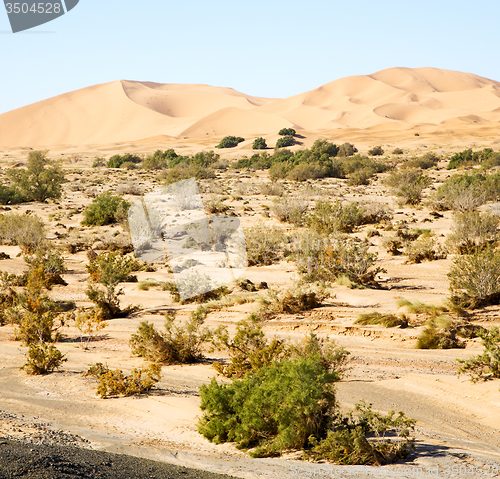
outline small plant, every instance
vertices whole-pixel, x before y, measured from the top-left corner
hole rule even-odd
[[[212,333],[208,328],[202,327],[208,312],[204,307],[200,306],[191,314],[190,318],[184,326],[179,326],[175,325],[175,318],[171,315],[166,315],[165,328],[165,332],[161,333],[156,330],[153,325],[145,321],[140,324],[137,333],[131,336],[130,343],[133,354],[158,363],[171,364],[182,364],[193,363],[203,359],[202,346],[211,339]]]
[[[84,210],[84,220],[82,221],[82,225],[87,226],[100,226],[125,221],[131,204],[120,197],[113,195],[108,191],[96,197],[88,207]]]
[[[363,208],[356,203],[343,204],[338,200],[333,204],[327,201],[318,201],[315,206],[313,213],[309,216],[308,221],[310,228],[320,233],[328,233],[338,232],[349,233],[353,232],[356,227],[360,226],[363,222]]]
[[[256,225],[245,230],[245,238],[247,250],[248,266],[263,265],[269,265],[280,261],[289,254],[288,246],[289,239],[285,233],[279,228],[275,226],[270,226]]]
[[[408,257],[407,262],[408,263],[418,264],[426,260],[428,261],[432,261],[440,259],[445,259],[447,255],[445,251],[436,241],[434,237],[425,235],[421,235],[417,240],[407,243],[404,253]]]
[[[392,188],[396,196],[399,197],[402,204],[414,205],[420,203],[422,196],[422,191],[432,183],[432,179],[424,175],[421,170],[410,168],[410,169],[395,171],[390,174],[386,180],[386,184]]]
[[[141,162],[142,158],[138,156],[128,153],[124,155],[117,154],[111,157],[108,161],[106,166],[109,168],[123,168],[125,163],[132,164],[136,164]]]
[[[447,316],[439,316],[430,319],[425,323],[426,327],[422,332],[418,338],[417,345],[417,349],[441,349],[462,348],[466,345],[457,338],[457,329],[454,325],[452,320]]]
[[[353,144],[346,142],[340,146],[337,155],[339,157],[348,157],[352,156],[359,151],[357,149]]]
[[[60,368],[61,364],[67,360],[64,356],[53,344],[41,343],[37,344],[30,344],[28,353],[27,354],[27,362],[20,368],[25,370],[30,375],[43,375]]]
[[[96,304],[102,319],[107,319],[128,316],[135,308],[130,306],[124,310],[120,310],[119,300],[119,296],[123,294],[122,289],[118,289],[118,284],[131,279],[130,274],[136,262],[130,257],[121,257],[116,253],[104,253],[91,259],[86,267],[90,275],[91,284],[89,286],[86,293],[90,300]],[[103,288],[95,288],[99,283]]]
[[[107,324],[102,318],[100,311],[96,309],[85,311],[80,310],[76,315],[75,324],[76,328],[80,331],[81,335],[80,337],[81,345],[84,349],[88,349],[89,342],[93,340],[97,333],[105,328]],[[84,334],[86,337],[84,340]]]
[[[106,161],[104,158],[100,157],[95,157],[92,166],[94,168],[98,168],[106,166]]]
[[[408,321],[407,317],[403,314],[397,316],[393,314],[384,314],[377,312],[370,313],[366,313],[360,314],[358,319],[356,320],[354,324],[365,325],[371,325],[380,324],[387,328],[398,327],[404,328],[408,327]]]
[[[477,333],[481,337],[484,348],[484,353],[466,360],[456,360],[462,365],[458,371],[458,375],[463,374],[470,374],[472,382],[483,381],[494,378],[500,379],[500,328],[494,327],[489,330],[483,330]]]
[[[267,147],[266,141],[264,138],[260,137],[259,137],[255,139],[252,146],[252,149],[256,150],[256,149],[260,150],[261,149],[266,149]]]
[[[441,158],[432,152],[428,152],[421,157],[412,159],[404,163],[404,167],[409,168],[426,169],[435,168]]]
[[[91,372],[90,368],[87,374],[97,376],[99,383],[96,394],[103,399],[110,397],[122,395],[126,396],[139,395],[149,392],[161,378],[161,366],[157,364],[153,364],[145,368],[140,369],[134,368],[129,376],[125,376],[121,370],[117,369],[112,371],[98,363]]]
[[[450,281],[450,288],[452,295],[451,300],[453,304],[464,307],[476,308],[485,304],[497,303],[500,298],[500,251],[496,251],[491,248],[485,250],[458,257],[454,262],[448,274]]]
[[[384,150],[383,149],[381,146],[376,146],[368,150],[368,155],[373,156],[380,156],[384,154]]]
[[[295,288],[291,288],[289,291],[283,291],[269,290],[266,297],[261,298],[261,302],[263,306],[262,313],[271,314],[276,314],[283,313],[294,314],[299,312],[316,308],[320,303],[320,302],[315,291],[305,291]]]
[[[235,147],[241,142],[245,141],[245,139],[241,137],[230,136],[226,136],[220,141],[218,145],[214,147],[219,149],[226,148],[231,148]]]
[[[404,154],[404,151],[400,148],[395,148],[392,153],[392,154],[396,155],[400,155]]]

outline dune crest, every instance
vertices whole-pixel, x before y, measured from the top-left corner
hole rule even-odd
[[[199,85],[165,84],[122,80],[93,86],[54,97],[0,115],[0,147],[51,147],[65,145],[93,145],[137,141],[147,138],[201,138],[235,135],[246,137],[273,135],[283,126],[320,134],[338,129],[378,129],[387,127],[411,129],[423,125],[438,125],[441,130],[453,126],[500,122],[500,82],[467,73],[431,68],[391,68],[368,75],[361,75],[342,78],[307,92],[284,99],[271,99],[250,96],[229,88]]]

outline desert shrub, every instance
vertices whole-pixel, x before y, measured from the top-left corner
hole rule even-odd
[[[261,302],[263,306],[263,311],[266,315],[283,313],[294,314],[299,312],[316,308],[320,304],[320,300],[317,296],[317,293],[313,291],[303,290],[299,288],[292,288],[286,291],[269,290],[266,296],[261,298]]]
[[[40,268],[41,274],[40,276],[43,280],[43,287],[50,289],[54,285],[68,285],[61,276],[67,269],[64,263],[64,259],[61,254],[60,250],[51,246],[47,241],[38,246],[33,255],[27,255],[24,259],[28,266],[28,271],[25,273],[27,278],[31,272]]]
[[[122,156],[118,154],[111,157],[108,161],[106,166],[109,168],[123,168],[126,163],[132,164],[132,165],[140,163],[143,159],[139,156],[128,153]]]
[[[294,198],[285,197],[274,201],[271,210],[276,217],[282,222],[286,222],[291,223],[297,226],[302,226],[304,222],[306,213],[308,209],[307,202],[301,198]]]
[[[94,302],[99,311],[102,319],[107,319],[128,316],[135,308],[130,306],[124,310],[120,310],[119,296],[123,294],[123,290],[118,288],[118,284],[131,279],[130,274],[134,267],[135,261],[129,257],[121,257],[116,253],[104,253],[91,259],[86,267],[90,275],[90,279],[91,283],[87,289],[86,293],[90,300]]]
[[[292,137],[296,135],[296,133],[295,129],[291,128],[284,128],[280,130],[278,134],[282,136],[292,136]]]
[[[457,329],[454,325],[452,320],[447,316],[439,316],[428,319],[425,324],[426,326],[418,338],[416,347],[419,349],[441,349],[464,348],[465,344],[457,338]]]
[[[349,236],[331,236],[321,235],[311,231],[306,231],[298,236],[294,244],[293,256],[299,272],[306,281],[334,281],[340,276],[345,275],[355,284],[372,284],[376,282],[376,276],[385,270],[379,267],[374,267],[377,257],[375,253],[369,253],[367,244]]]
[[[484,349],[484,353],[466,360],[457,360],[461,365],[458,371],[458,375],[463,374],[470,374],[472,382],[482,381],[494,378],[500,379],[500,330],[497,326],[487,330],[481,330],[478,334],[481,338]]]
[[[353,144],[346,142],[340,146],[337,155],[339,157],[348,157],[352,156],[359,151],[357,149]]]
[[[422,196],[422,191],[432,183],[432,179],[424,175],[420,170],[410,168],[410,169],[395,171],[390,174],[386,180],[385,183],[392,188],[395,195],[401,199],[401,203],[413,205],[420,203]]]
[[[313,213],[309,216],[308,221],[309,227],[315,231],[322,233],[342,232],[346,233],[350,233],[357,227],[363,223],[363,208],[356,203],[343,204],[338,200],[334,203],[327,201],[318,201],[315,206]]]
[[[481,151],[474,152],[471,148],[458,153],[452,156],[450,160],[448,165],[448,169],[454,169],[461,166],[469,166],[487,161],[491,156],[496,156],[491,148],[486,148]]]
[[[13,186],[5,185],[0,184],[0,205],[12,205],[21,203],[25,202],[25,198],[17,187]]]
[[[265,149],[267,148],[267,144],[264,138],[260,137],[259,137],[255,139],[252,146],[252,149]]]
[[[202,349],[203,345],[211,339],[212,332],[207,328],[202,326],[209,311],[201,306],[192,313],[189,319],[184,326],[175,325],[175,318],[171,315],[166,315],[165,328],[165,332],[160,333],[155,329],[153,324],[148,323],[147,321],[141,322],[138,328],[137,333],[132,335],[130,342],[133,354],[158,363],[171,364],[178,364],[193,363],[203,359]]]
[[[373,312],[371,313],[366,313],[360,314],[358,318],[354,324],[365,325],[371,325],[380,324],[387,328],[395,327],[399,327],[404,328],[408,327],[408,318],[404,315],[384,314],[377,312]]]
[[[104,158],[95,156],[92,166],[92,168],[98,168],[106,166],[106,161]]]
[[[386,250],[390,254],[394,256],[403,254],[401,250],[405,244],[402,239],[396,235],[390,235],[392,236],[387,236],[382,239],[382,245]]]
[[[295,144],[295,140],[293,136],[289,135],[285,136],[282,136],[284,137],[278,139],[276,143],[275,148],[283,148],[287,147],[292,146]]]
[[[323,178],[328,176],[328,169],[326,166],[319,163],[299,163],[286,173],[286,179],[294,181],[305,181],[309,179],[314,179]]]
[[[426,169],[435,168],[441,158],[434,153],[428,152],[421,157],[412,159],[404,163],[404,167],[409,168]]]
[[[218,145],[214,147],[220,149],[225,148],[229,148],[236,147],[239,143],[244,141],[245,139],[241,137],[230,136],[226,136],[220,141]]]
[[[13,185],[20,193],[24,201],[31,201],[44,202],[48,199],[59,200],[62,195],[62,184],[66,182],[65,176],[60,164],[49,160],[47,157],[48,150],[44,151],[31,151],[28,156],[28,163],[26,169],[12,169],[8,170],[7,175],[13,183]]]
[[[164,169],[170,166],[171,162],[179,161],[180,156],[176,153],[174,149],[169,149],[165,151],[160,150],[156,150],[152,155],[145,158],[142,164],[142,168],[149,170],[155,170]]]
[[[230,356],[230,360],[229,364],[223,364],[216,361],[213,365],[214,369],[220,374],[228,378],[242,378],[248,372],[255,372],[265,366],[269,366],[274,362],[288,357],[290,353],[284,341],[276,338],[268,341],[262,329],[262,318],[254,314],[236,323],[236,335],[231,339],[226,327],[219,327],[214,333],[212,342],[216,349],[226,350]]]
[[[227,212],[230,208],[228,205],[224,204],[220,198],[216,195],[210,195],[204,202],[205,209],[208,214],[219,214]]]
[[[129,396],[143,394],[150,391],[161,378],[161,366],[157,364],[153,364],[145,368],[140,369],[134,368],[129,376],[125,376],[121,370],[117,369],[113,371],[99,363],[89,369],[87,374],[95,376],[99,379],[99,383],[96,394],[104,399],[109,397],[122,395]]]
[[[27,362],[21,367],[30,375],[44,375],[56,369],[59,369],[63,362],[67,361],[63,354],[52,344],[42,343],[37,344],[30,344],[27,355]]]
[[[392,154],[396,155],[400,155],[404,154],[404,151],[400,148],[395,148],[392,153]]]
[[[498,302],[500,298],[500,252],[490,248],[486,249],[456,258],[448,274],[450,281],[450,288],[452,295],[451,300],[454,304],[465,307],[475,308],[485,304]]]
[[[184,278],[178,278],[177,282],[167,281],[161,283],[162,291],[169,291],[173,301],[182,304],[195,303],[204,303],[211,300],[217,300],[223,296],[229,294],[228,286],[223,286],[217,287],[207,275],[192,274]],[[186,298],[181,301],[179,290],[177,283],[180,283],[185,294]],[[205,290],[207,292],[194,296],[190,296],[191,293],[196,293],[201,290]]]
[[[133,182],[131,182],[127,183],[121,184],[116,187],[116,194],[119,195],[132,195],[139,196],[143,194],[143,192],[142,188]]]
[[[253,375],[247,374],[243,379],[234,381],[229,385],[219,385],[213,378],[209,385],[202,385],[200,389],[201,408],[204,413],[198,424],[198,431],[211,441],[217,443],[230,441],[236,443],[239,449],[255,448],[250,454],[254,457],[278,455],[284,450],[300,449],[306,446],[310,436],[320,436],[325,430],[335,411],[335,395],[333,383],[338,379],[337,375],[324,369],[317,357],[309,357],[275,363],[258,369]]]
[[[260,194],[268,196],[282,196],[284,193],[283,187],[278,183],[262,183],[258,185],[258,186]]]
[[[43,221],[37,216],[22,215],[14,213],[0,215],[0,241],[2,244],[15,245],[19,245],[21,249],[24,253],[34,252],[46,239]]]
[[[132,204],[107,191],[96,197],[88,207],[84,211],[84,220],[82,221],[82,225],[87,226],[100,226],[123,221],[127,218],[128,210]]]
[[[90,310],[79,310],[76,315],[75,320],[75,326],[81,332],[80,339],[82,348],[87,349],[90,341],[92,341],[99,331],[103,330],[107,325],[102,316],[99,310],[94,308]]]
[[[375,173],[372,169],[368,167],[369,168],[363,168],[352,173],[348,177],[348,186],[356,186],[367,185],[369,184],[369,180],[373,177]]]
[[[465,212],[456,214],[453,219],[453,224],[451,229],[451,233],[448,237],[447,242],[451,249],[459,254],[472,253],[494,244],[499,240],[500,236],[499,226],[500,222],[500,217],[487,212],[483,213],[476,211],[467,211]]]
[[[216,178],[215,170],[211,167],[188,163],[180,163],[165,171],[160,178],[164,183],[166,185],[194,177],[198,180]]]
[[[407,243],[404,252],[407,257],[407,263],[412,263],[417,264],[426,260],[428,261],[432,261],[440,259],[445,259],[447,255],[443,247],[438,243],[434,237],[426,235],[423,235],[416,240]]]
[[[489,199],[493,199],[487,192],[485,187],[486,183],[485,177],[479,174],[466,174],[460,175],[454,175],[438,188],[435,197],[435,201],[437,209],[445,210],[449,209],[462,212],[473,210],[483,204]]]
[[[373,156],[380,156],[384,154],[384,150],[383,149],[381,146],[376,146],[368,150],[368,155]]]
[[[371,405],[361,401],[344,417],[338,416],[328,431],[326,436],[319,442],[313,435],[310,439],[312,449],[305,451],[305,458],[320,461],[327,461],[338,464],[347,465],[367,464],[376,465],[390,464],[407,456],[414,447],[414,439],[412,435],[416,421],[407,417],[401,410],[397,414],[392,410],[385,416],[373,411]]]
[[[245,230],[245,237],[248,262],[249,266],[261,265],[263,266],[272,264],[280,261],[289,254],[289,250],[288,246],[289,240],[288,236],[279,228],[275,226],[256,225]]]

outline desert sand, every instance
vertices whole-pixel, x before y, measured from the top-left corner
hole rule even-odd
[[[118,152],[152,153],[156,148],[175,148],[179,153],[209,150],[225,135],[241,135],[247,139],[236,148],[219,153],[228,159],[250,154],[254,136],[263,136],[273,145],[280,127],[295,127],[302,138],[294,149],[305,148],[321,137],[337,142],[352,141],[363,153],[372,145],[404,148],[406,158],[431,150],[443,155],[469,147],[498,147],[496,140],[500,118],[500,83],[470,74],[427,68],[418,69],[396,68],[372,74],[338,80],[306,93],[282,100],[251,97],[230,89],[196,85],[165,85],[147,82],[120,81],[86,88],[0,115],[0,166],[5,169],[25,160],[29,149],[49,148],[51,158],[62,159],[69,180],[61,203],[13,205],[11,212],[37,214],[46,222],[49,240],[55,241],[72,227],[91,237],[90,248],[101,253],[103,241],[121,230],[118,226],[82,228],[82,211],[98,193],[132,183],[146,192],[159,185],[158,177],[145,171],[91,168],[95,156],[109,157]],[[163,366],[161,380],[150,395],[102,400],[96,396],[96,381],[82,376],[91,363],[102,362],[127,372],[146,363],[131,353],[128,341],[141,321],[148,320],[161,329],[166,312],[173,311],[184,320],[197,306],[176,304],[167,291],[140,291],[135,283],[125,283],[122,305],[139,304],[142,308],[129,318],[113,319],[87,351],[80,346],[78,330],[71,324],[61,330],[65,339],[56,346],[69,358],[60,372],[38,377],[19,371],[27,349],[14,339],[14,327],[7,325],[0,328],[0,410],[14,415],[15,420],[0,421],[0,436],[36,443],[48,437],[36,424],[43,423],[48,430],[67,430],[72,443],[98,450],[128,454],[240,477],[291,477],[296,467],[318,467],[299,461],[296,453],[277,459],[252,459],[231,444],[214,445],[197,433],[196,424],[200,416],[198,387],[217,375],[210,362],[225,357],[222,352],[206,352],[208,360],[195,365]],[[400,329],[353,325],[361,312],[397,312],[397,300],[402,298],[440,305],[449,295],[447,274],[455,256],[419,264],[406,264],[404,256],[390,256],[382,246],[382,237],[370,237],[371,251],[378,253],[378,264],[387,270],[380,278],[381,289],[353,289],[337,284],[320,307],[294,315],[280,314],[265,324],[265,333],[299,341],[312,329],[321,336],[329,336],[351,352],[353,371],[338,386],[338,399],[345,409],[364,398],[380,411],[401,410],[417,420],[417,449],[406,462],[381,468],[388,477],[415,477],[415,468],[462,466],[500,464],[500,395],[497,380],[472,385],[466,376],[457,377],[458,360],[482,353],[480,339],[466,340],[466,349],[416,350],[416,339],[423,327]],[[412,227],[430,228],[442,242],[451,230],[452,212],[446,210],[440,218],[431,217],[429,207],[400,207],[382,183],[384,173],[368,186],[347,186],[345,180],[325,179],[307,183],[283,182],[285,193],[308,200],[376,201],[387,203],[394,213],[393,223],[405,221]],[[222,197],[247,228],[259,223],[278,226],[288,232],[296,230],[268,213],[274,198],[259,191],[269,180],[267,171],[218,171],[216,179],[200,182],[204,195]],[[56,300],[74,301],[77,306],[91,306],[85,294],[87,284],[86,253],[64,254],[68,272],[63,276],[69,286],[55,286],[49,294]],[[272,289],[294,288],[299,278],[294,262],[283,261],[275,265],[248,267],[245,277],[255,282],[266,281]],[[234,332],[235,323],[259,307],[257,291],[254,302],[224,308],[209,314],[207,326],[225,325]],[[0,250],[11,257],[0,261],[0,270],[18,274],[26,267],[18,247],[0,245]],[[491,306],[474,313],[474,323],[500,325],[499,307]],[[424,199],[449,176],[445,159],[430,173],[434,181]],[[158,267],[157,272],[138,272],[138,280],[169,278],[166,268]],[[355,235],[365,239],[368,227],[362,227]],[[350,477],[370,477],[366,471],[357,472]],[[124,195],[133,202],[138,196]]]

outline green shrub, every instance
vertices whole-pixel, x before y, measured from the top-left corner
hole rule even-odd
[[[50,161],[47,157],[48,150],[44,151],[31,151],[28,156],[28,163],[26,169],[12,169],[8,170],[7,175],[12,181],[14,186],[19,192],[24,201],[31,201],[44,202],[48,199],[59,200],[62,195],[62,184],[66,182],[64,173],[59,163]]]
[[[473,152],[471,148],[458,153],[452,156],[450,160],[448,165],[448,169],[452,169],[456,168],[460,166],[468,166],[480,163],[487,160],[495,154],[491,148],[486,148],[481,151]]]
[[[500,379],[500,329],[497,327],[493,327],[489,330],[481,330],[478,334],[481,338],[484,349],[484,353],[466,360],[456,360],[462,365],[458,371],[458,375],[463,374],[470,374],[472,382],[494,378]]]
[[[86,267],[90,275],[90,279],[91,283],[87,289],[86,293],[90,300],[95,303],[101,315],[102,319],[107,319],[127,316],[136,308],[132,307],[121,310],[119,302],[119,296],[123,294],[123,290],[118,288],[119,283],[135,279],[129,275],[134,267],[135,260],[129,257],[121,257],[116,253],[104,253],[93,258],[89,262]],[[102,285],[97,289],[96,285]]]
[[[365,325],[371,325],[380,324],[387,328],[395,327],[399,327],[404,328],[408,327],[408,320],[405,315],[401,315],[397,316],[393,314],[384,314],[377,312],[370,313],[366,313],[360,314],[358,318],[354,324]]]
[[[369,168],[363,168],[352,173],[348,177],[348,186],[356,186],[367,185],[371,182],[369,181],[375,174],[374,170],[368,167]]]
[[[264,138],[260,137],[259,137],[255,139],[252,146],[252,149],[256,150],[257,149],[265,149],[267,148],[267,144]]]
[[[207,328],[202,327],[209,311],[201,306],[193,312],[184,326],[178,326],[174,324],[175,318],[171,315],[166,315],[165,328],[165,332],[161,333],[156,330],[153,325],[145,321],[140,324],[136,334],[133,334],[130,340],[130,344],[133,354],[158,363],[171,364],[180,364],[193,363],[199,361],[204,358],[202,351],[203,345],[211,339],[212,332]]]
[[[117,154],[111,157],[108,161],[106,166],[109,168],[122,168],[127,163],[134,165],[139,163],[142,161],[142,157],[128,153],[124,155]]]
[[[20,190],[14,186],[5,186],[0,183],[0,205],[12,205],[22,203],[26,201]]]
[[[326,461],[344,465],[354,465],[361,464],[382,465],[392,463],[407,456],[414,447],[414,439],[412,435],[416,421],[407,417],[401,411],[396,414],[393,410],[384,416],[371,410],[372,405],[362,401],[344,418],[339,416],[323,440],[318,441],[314,436],[310,438],[310,442],[313,447],[305,453],[305,458],[320,461]]]
[[[435,196],[436,208],[443,210],[450,209],[457,211],[464,212],[474,210],[481,205],[485,203],[488,199],[492,199],[487,191],[486,184],[486,180],[484,176],[475,173],[470,175],[466,173],[462,175],[454,175],[438,188]]]
[[[198,424],[198,431],[205,437],[214,443],[235,442],[240,449],[255,448],[250,454],[254,457],[279,455],[283,450],[300,449],[306,446],[311,435],[319,437],[324,433],[335,412],[335,393],[333,384],[339,377],[333,372],[325,371],[317,357],[309,357],[274,363],[259,369],[252,375],[248,374],[241,380],[235,380],[231,385],[218,385],[214,378],[208,386],[202,385],[200,389],[201,408],[204,413]]]
[[[186,163],[180,163],[167,170],[162,174],[160,179],[163,180],[165,185],[171,184],[177,182],[194,177],[198,180],[215,178],[216,176],[214,169],[212,167]]]
[[[104,158],[100,157],[95,157],[92,166],[94,168],[98,168],[106,166],[106,162]]]
[[[456,214],[453,219],[453,224],[447,242],[450,248],[454,251],[460,254],[472,253],[481,250],[490,245],[494,245],[500,238],[500,233],[499,229],[500,221],[499,217],[488,212],[482,213],[475,211],[468,211]]]
[[[368,155],[373,156],[380,156],[384,154],[384,150],[383,149],[381,146],[376,146],[368,150]]]
[[[462,256],[456,258],[448,274],[450,281],[450,288],[452,295],[451,299],[454,304],[465,307],[476,308],[485,304],[493,303],[497,303],[500,298],[500,251],[496,251],[491,248],[486,248],[485,250]]]
[[[392,153],[392,154],[396,155],[400,155],[404,154],[404,151],[400,148],[395,148]]]
[[[49,243],[42,243],[34,252],[33,256],[25,256],[25,261],[29,267],[28,270],[27,275],[29,275],[31,271],[41,268],[43,280],[43,287],[50,289],[54,285],[68,285],[62,278],[61,275],[67,271],[61,252],[56,248],[51,247]]]
[[[27,354],[27,362],[20,368],[25,370],[30,375],[43,375],[60,368],[61,364],[67,360],[61,352],[52,344],[42,343],[38,344],[30,344],[28,353]]]
[[[219,149],[226,148],[230,148],[235,147],[241,142],[245,141],[245,139],[241,137],[230,136],[226,136],[220,141],[218,145],[214,147]]]
[[[282,136],[292,136],[292,137],[296,135],[296,130],[292,128],[284,128],[280,130],[278,134]]]
[[[286,179],[294,181],[305,181],[309,179],[314,179],[323,178],[328,176],[328,168],[320,163],[300,163],[294,167],[286,173]]]
[[[392,172],[384,182],[393,189],[395,195],[401,199],[401,203],[413,205],[420,203],[423,190],[432,184],[432,179],[426,176],[418,169],[406,169]]]
[[[171,162],[178,161],[180,157],[175,151],[174,149],[169,149],[165,151],[160,150],[156,150],[154,154],[148,157],[144,160],[142,164],[142,168],[149,170],[155,170],[164,169],[170,166]]]
[[[281,137],[283,138],[278,139],[276,143],[275,148],[283,148],[287,147],[292,146],[295,144],[295,140],[293,136],[289,135],[285,136]]]
[[[87,226],[99,226],[111,224],[122,221],[124,221],[127,216],[131,204],[118,196],[116,196],[108,191],[96,197],[88,207],[84,210],[84,220],[82,221],[82,225]]]
[[[117,369],[113,371],[99,363],[95,366],[90,368],[87,374],[94,375],[99,379],[99,383],[96,394],[104,399],[109,397],[122,395],[129,396],[143,394],[151,390],[154,386],[161,378],[161,366],[157,364],[153,364],[145,368],[140,369],[134,368],[129,376],[125,376],[121,370]]]
[[[39,217],[35,216],[24,215],[13,213],[0,215],[0,241],[2,244],[15,245],[19,245],[21,249],[24,253],[32,253],[41,245],[45,242],[46,238],[43,221]]]

